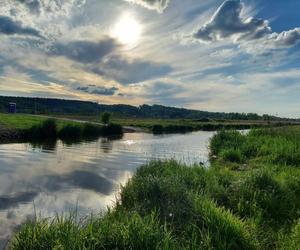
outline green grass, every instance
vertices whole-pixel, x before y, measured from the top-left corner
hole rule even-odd
[[[32,128],[33,126],[37,126],[48,119],[50,118],[45,117],[23,114],[8,114],[0,113],[0,127],[15,130],[24,130]],[[60,129],[67,125],[73,125],[82,126],[82,123],[68,121],[57,118],[56,121],[58,129]]]
[[[247,135],[243,135],[235,131],[221,131],[218,135],[214,137],[211,143],[211,153],[213,154],[220,155],[221,159],[230,161],[231,157],[247,163],[253,161],[258,161],[263,163],[298,166],[300,165],[300,131],[299,127],[283,127],[281,128],[275,128],[260,130],[253,130]]]
[[[114,207],[110,209],[108,213],[83,220],[79,219],[73,214],[67,217],[59,216],[51,220],[44,220],[39,218],[35,221],[25,223],[12,242],[12,249],[221,249],[262,249],[295,250],[300,249],[300,169],[297,156],[299,151],[300,127],[287,127],[274,129],[254,130],[245,136],[235,131],[221,131],[212,138],[210,146],[213,160],[211,167],[207,168],[200,165],[188,166],[172,160],[166,161],[154,161],[139,168],[133,177],[121,191]]]

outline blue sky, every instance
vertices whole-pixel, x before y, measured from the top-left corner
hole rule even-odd
[[[89,100],[104,103],[123,103],[135,105],[146,103],[167,105],[213,111],[266,113],[288,117],[300,117],[300,17],[298,13],[300,2],[295,0],[156,0],[4,0],[0,4],[0,91],[2,95],[35,96]]]

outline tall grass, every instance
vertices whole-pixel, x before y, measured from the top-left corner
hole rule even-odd
[[[209,169],[199,165],[187,166],[172,160],[166,161],[153,161],[139,168],[134,176],[122,189],[114,207],[102,216],[98,216],[83,220],[79,220],[75,217],[57,217],[50,221],[39,219],[33,222],[25,223],[20,231],[12,241],[12,249],[221,249],[299,249],[300,229],[300,169],[296,158],[300,135],[296,128],[283,129],[275,130],[256,130],[244,135],[235,131],[221,131],[212,138],[210,147],[215,159]],[[280,161],[276,160],[279,156],[284,156],[286,152],[290,153]],[[283,148],[282,143],[289,146]]]
[[[299,129],[295,128],[284,127],[282,128],[254,130],[250,131],[249,134],[244,135],[236,131],[220,131],[211,141],[210,147],[211,149],[211,153],[215,155],[219,155],[223,160],[231,162],[247,162],[256,159],[264,163],[299,166],[300,164],[300,138]]]
[[[117,124],[108,124],[107,126],[103,126],[86,123],[82,124],[72,123],[66,124],[62,126],[58,127],[56,120],[52,119],[47,119],[41,123],[23,131],[22,133],[24,138],[31,140],[34,139],[34,140],[41,139],[39,140],[52,139],[60,139],[66,141],[71,141],[94,137],[95,138],[102,136],[121,135],[123,134],[122,127]]]
[[[17,249],[22,250],[26,249],[30,250],[61,249],[178,249],[177,243],[167,228],[160,224],[157,215],[153,213],[147,216],[142,217],[136,213],[129,214],[121,211],[116,212],[108,212],[104,217],[98,218],[92,217],[84,220],[78,221],[74,213],[70,216],[58,216],[51,220],[38,220],[33,222],[29,222],[22,227],[20,232],[16,237],[12,243],[12,249]]]

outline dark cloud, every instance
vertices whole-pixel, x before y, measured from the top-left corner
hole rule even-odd
[[[64,56],[75,61],[83,63],[95,63],[100,62],[102,58],[113,51],[117,46],[117,45],[113,39],[108,38],[97,42],[87,41],[75,41],[64,44],[62,43],[58,43],[52,46],[52,47],[48,53],[55,56]]]
[[[101,63],[99,67],[91,69],[96,73],[108,78],[113,79],[119,82],[124,85],[141,82],[159,77],[165,76],[172,71],[172,67],[166,64],[157,63],[149,61],[145,61],[138,59],[130,60],[123,58],[119,56],[112,56]]]
[[[0,196],[0,210],[4,210],[13,207],[15,207],[23,203],[27,203],[32,201],[38,194],[37,192],[23,192],[25,193],[20,193],[10,196]]]
[[[11,18],[7,16],[0,16],[0,33],[8,35],[22,35],[33,36],[42,38],[42,37],[39,31],[35,29],[28,27],[24,27],[21,22],[15,21]]]
[[[108,195],[111,193],[114,186],[112,182],[109,180],[92,172],[82,170],[78,170],[65,175],[51,175],[41,176],[34,180],[38,185],[43,187],[47,190],[53,192],[61,190],[67,187],[74,187],[92,191],[106,195]]]
[[[224,39],[236,35],[238,39],[257,39],[271,33],[271,29],[269,26],[268,21],[262,20],[264,19],[250,18],[244,20],[241,15],[243,7],[243,5],[240,0],[227,0],[222,4],[214,14],[210,21],[200,28],[194,35],[194,37],[203,41],[207,42],[211,42]]]
[[[34,14],[39,15],[41,12],[41,4],[40,0],[14,0],[17,2],[24,4],[32,14]]]
[[[168,6],[170,2],[170,0],[126,0],[124,1],[131,2],[137,4],[138,4],[149,9],[156,10],[159,12],[163,12]]]
[[[75,89],[86,93],[98,95],[107,96],[111,96],[115,94],[118,90],[118,88],[114,87],[109,88],[101,87],[97,87],[94,85],[91,85],[87,86],[80,86]]]
[[[86,41],[75,41],[67,43],[56,43],[48,50],[48,55],[55,56],[63,56],[70,59],[85,64],[83,69],[102,76],[106,78],[115,80],[124,85],[141,82],[159,77],[164,76],[172,71],[172,67],[166,64],[147,61],[139,59],[128,59],[119,55],[119,46],[112,38],[107,38],[98,42]],[[85,87],[80,86],[78,90],[84,91],[88,93],[103,95],[113,95],[118,89],[104,89]]]

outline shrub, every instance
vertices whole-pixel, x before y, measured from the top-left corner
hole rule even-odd
[[[71,139],[78,139],[80,138],[82,134],[82,130],[80,126],[76,125],[74,125],[68,124],[61,129],[58,134],[59,138],[64,140]]]
[[[154,125],[152,128],[153,135],[154,134],[162,134],[164,131],[164,129],[162,125]]]
[[[110,123],[109,125],[103,127],[102,130],[102,135],[106,136],[107,134],[107,136],[112,135],[121,135],[123,134],[123,130],[121,125],[117,124]]]
[[[101,122],[102,120],[103,124],[107,125],[108,124],[110,120],[111,114],[107,112],[103,112],[105,113],[102,113],[101,118]]]
[[[25,132],[28,138],[34,138],[45,139],[56,138],[57,136],[57,128],[56,121],[53,119],[47,119],[39,125],[34,126]]]
[[[86,123],[83,125],[82,134],[85,137],[92,137],[101,135],[103,131],[103,127],[89,123]]]

